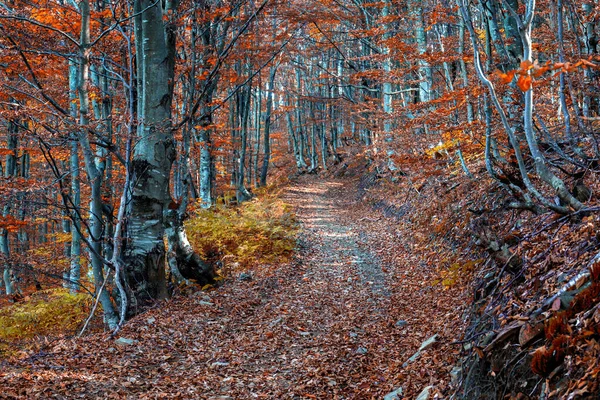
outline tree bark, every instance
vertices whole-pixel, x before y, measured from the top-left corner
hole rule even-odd
[[[131,163],[132,178],[129,190],[133,194],[127,211],[126,242],[124,249],[125,278],[130,294],[129,314],[135,313],[138,308],[155,300],[167,297],[165,265],[165,248],[163,239],[165,232],[163,214],[171,200],[169,189],[169,179],[172,164],[175,158],[175,149],[171,123],[173,61],[168,58],[175,56],[168,48],[161,4],[150,0],[135,0],[135,10],[142,13],[135,18],[135,26],[138,37],[136,41],[136,49],[138,69],[138,140]]]
[[[273,106],[274,84],[277,68],[277,66],[271,66],[270,70],[267,90],[266,111],[264,121],[264,154],[260,177],[260,186],[263,187],[267,185],[267,174],[271,156],[270,139],[271,117]]]

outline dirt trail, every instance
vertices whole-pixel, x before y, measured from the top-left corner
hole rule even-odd
[[[382,269],[381,262],[375,254],[371,253],[364,243],[359,244],[360,238],[365,236],[364,232],[347,223],[348,215],[347,207],[353,202],[348,200],[348,194],[341,183],[326,181],[324,182],[314,182],[309,185],[295,187],[289,190],[286,197],[288,202],[295,205],[297,215],[302,224],[303,230],[300,240],[300,246],[317,252],[317,256],[322,260],[322,264],[311,270],[319,279],[321,274],[329,275],[336,283],[348,282],[348,288],[353,288],[352,277],[358,274],[361,283],[372,289],[371,300],[385,302],[389,296],[389,291],[386,286],[384,273]]]
[[[447,384],[451,353],[445,344],[453,338],[438,331],[440,319],[448,320],[450,306],[438,298],[439,291],[432,287],[426,271],[412,268],[419,260],[405,251],[406,243],[393,243],[391,222],[357,201],[353,190],[337,182],[323,182],[306,179],[287,191],[286,198],[296,209],[302,228],[296,262],[254,271],[252,281],[232,280],[217,290],[178,298],[129,322],[120,335],[134,344],[105,341],[105,336],[97,335],[77,341],[66,340],[33,357],[0,366],[0,387],[8,388],[1,396],[21,398],[44,397],[124,398],[279,399],[379,399],[394,389],[402,387],[405,398],[414,398],[424,386],[434,383],[439,390]],[[426,351],[414,362],[405,364],[422,342],[435,333],[441,333],[441,343]],[[385,265],[384,260],[395,260],[392,265]]]

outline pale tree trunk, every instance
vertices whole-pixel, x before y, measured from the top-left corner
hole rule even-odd
[[[179,272],[186,278],[195,279],[201,283],[211,280],[213,276],[212,269],[205,265],[193,251],[185,235],[182,218],[186,208],[181,208],[179,213],[171,213],[168,205],[172,203],[169,188],[169,182],[171,167],[176,155],[171,120],[171,108],[173,93],[175,50],[175,26],[168,22],[163,22],[163,18],[173,13],[164,14],[160,4],[150,0],[135,0],[135,10],[143,12],[135,19],[136,33],[140,39],[136,41],[136,48],[138,71],[138,140],[132,158],[130,188],[132,196],[127,212],[126,243],[124,247],[125,275],[130,297],[129,314],[135,312],[137,308],[155,300],[167,297],[164,236],[165,228],[169,228],[169,239],[171,250],[175,256]],[[213,86],[207,90],[209,95],[204,97],[203,116],[209,120],[201,121],[205,128],[211,125],[210,96]],[[210,188],[201,187],[201,196],[204,201],[210,200]],[[209,152],[207,160],[210,164],[210,149],[206,145],[201,152]],[[201,170],[206,167],[201,160]],[[201,129],[201,133],[207,133],[207,129]],[[167,2],[167,7],[176,5]],[[209,164],[207,173],[211,173]]]
[[[266,109],[264,121],[264,154],[260,176],[260,186],[263,187],[267,185],[267,175],[271,154],[270,139],[271,117],[273,106],[274,88],[274,84],[277,68],[275,65],[270,67],[269,79],[267,89]]]
[[[292,114],[291,110],[286,113],[286,119],[288,127],[288,133],[292,141],[293,152],[296,162],[296,166],[299,172],[303,171],[307,166],[303,156],[302,151],[303,142],[301,137],[299,138],[301,131],[301,127],[295,127],[293,121]],[[291,106],[292,102],[288,95],[287,100],[287,105]],[[296,121],[296,125],[299,125],[299,121]]]
[[[238,92],[238,108],[240,128],[240,145],[237,168],[236,196],[238,204],[251,198],[252,196],[245,186],[245,165],[247,149],[248,133],[248,124],[251,107],[250,97],[251,99],[251,85],[249,84]]]
[[[470,33],[474,54],[474,65],[479,78],[488,89],[490,97],[496,108],[515,154],[522,180],[528,192],[532,193],[543,206],[561,213],[567,213],[570,209],[555,204],[544,196],[534,185],[529,176],[524,160],[519,141],[513,128],[508,121],[507,115],[496,94],[494,84],[485,76],[479,55],[477,37],[473,27],[469,9],[463,0],[457,0],[460,11]],[[576,210],[582,209],[583,205],[569,193],[565,186],[564,182],[550,171],[540,150],[533,129],[533,89],[531,88],[525,92],[525,107],[523,113],[523,120],[526,139],[530,153],[535,163],[537,173],[541,180],[553,188],[562,202]],[[523,50],[523,59],[532,62],[531,30],[535,9],[535,0],[528,0],[524,20],[520,17],[514,9],[507,7],[517,24]],[[512,184],[511,189],[521,193],[526,196],[525,201],[531,206],[531,201],[527,193],[522,192],[519,188]]]
[[[90,104],[89,97],[90,75],[90,7],[89,0],[83,0],[78,3],[81,14],[81,29],[79,63],[77,82],[77,89],[79,96],[79,116],[80,130],[78,131],[79,141],[82,146],[88,179],[91,187],[90,202],[89,231],[88,250],[95,282],[96,292],[103,309],[105,322],[111,330],[117,328],[118,318],[107,290],[103,290],[105,277],[103,269],[104,265],[102,242],[104,226],[102,219],[102,208],[101,191],[103,175],[105,167],[105,158],[104,154],[95,157],[92,150],[87,132],[85,132],[90,123]]]
[[[228,124],[230,132],[230,140],[232,148],[231,151],[231,162],[229,163],[231,167],[230,180],[230,185],[235,188],[237,184],[237,177],[238,169],[237,167],[239,151],[238,141],[239,131],[238,133],[239,125],[239,97],[240,91],[237,91],[234,97],[230,102]],[[240,74],[239,69],[236,73]]]
[[[560,75],[560,85],[559,89],[560,109],[561,109],[565,126],[565,134],[572,146],[576,149],[577,147],[572,131],[571,124],[571,117],[566,100],[566,73],[561,70]],[[563,6],[563,0],[557,0],[557,37],[559,62],[564,63],[565,61],[565,57],[563,33],[564,27],[563,17],[564,13]]]
[[[591,56],[595,55],[597,52],[598,39],[595,31],[596,27],[596,18],[594,15],[594,1],[584,1],[582,5],[584,16],[586,21],[584,25],[584,47],[586,51],[586,55]],[[593,84],[594,73],[591,68],[587,67],[585,69],[585,83],[583,107],[582,106],[583,115],[588,118],[592,116],[592,110],[594,107],[594,99],[589,92]]]
[[[317,170],[318,164],[317,138],[316,140],[317,133],[317,124],[313,122],[311,129],[310,155],[311,165],[310,171],[313,172]],[[315,110],[314,112],[315,105],[311,103],[310,105],[311,115],[311,119],[314,121],[316,117]]]
[[[460,56],[459,59],[461,73],[461,77],[463,81],[463,88],[468,91],[470,88],[467,68],[464,59],[465,51],[464,53],[465,41],[464,37],[465,35],[465,26],[463,21],[461,21],[459,27],[459,47],[458,51]],[[473,106],[470,100],[469,92],[467,92],[466,96],[467,114],[467,121],[470,125],[474,120],[474,115]]]
[[[161,3],[150,0],[136,0],[134,10],[141,14],[135,17],[138,94],[138,142],[135,148],[131,162],[131,200],[127,211],[126,242],[124,249],[125,276],[130,298],[128,314],[135,313],[139,307],[153,301],[167,297],[164,236],[165,228],[163,221],[163,214],[171,200],[169,189],[169,179],[172,164],[175,158],[175,150],[171,124],[171,116],[173,64],[169,57],[173,55],[168,51],[166,34]]]
[[[423,3],[413,0],[411,6],[413,10],[411,13],[415,24],[415,37],[419,55],[422,56],[427,52],[427,37],[425,27],[423,8]],[[429,102],[432,98],[432,70],[427,60],[426,60],[421,57],[418,62],[419,66],[418,72],[420,81],[419,86],[419,98],[420,102]]]
[[[71,231],[70,254],[69,253],[70,262],[69,281],[71,292],[76,293],[79,289],[81,265],[81,224],[76,214],[71,222]],[[76,134],[71,135],[72,140],[70,146],[69,169],[71,177],[71,187],[70,187],[72,207],[76,210],[80,209],[81,201],[78,143]],[[78,69],[74,61],[70,61],[69,66],[69,85],[70,113],[75,119],[78,113],[76,102],[77,98],[78,74]]]
[[[31,157],[27,150],[24,149],[20,157],[21,163],[20,161],[19,169],[20,169],[19,173],[21,177],[27,180],[30,174]],[[20,252],[25,253],[30,249],[30,243],[28,234],[27,229],[23,229],[25,228],[19,230],[17,235],[20,246]],[[27,196],[26,192],[21,192],[18,194],[18,198],[20,206],[19,213],[19,217],[18,217],[21,221],[25,221],[28,206],[25,200]]]
[[[525,106],[523,114],[524,129],[527,143],[535,163],[537,173],[540,178],[554,189],[562,202],[576,210],[580,210],[583,206],[567,189],[564,182],[549,169],[544,156],[539,148],[536,136],[533,127],[533,110],[534,106],[533,97],[533,86],[525,92]],[[535,0],[528,0],[526,10],[525,20],[521,21],[517,20],[523,51],[523,61],[527,61],[533,64],[531,32],[533,19],[535,11]],[[519,18],[514,14],[515,19]]]
[[[259,73],[258,80],[257,91],[255,105],[255,134],[254,157],[254,166],[253,183],[255,187],[258,187],[259,171],[259,161],[260,149],[261,137],[262,105],[262,88],[261,77]]]
[[[302,92],[302,75],[301,71],[298,67],[296,70],[296,86],[298,95],[296,101],[295,113],[296,115],[296,129],[298,141],[299,141],[298,148],[300,166],[304,171],[308,166],[304,158],[306,147],[307,142],[307,138],[306,129],[302,125],[304,120],[303,117],[303,111],[302,107],[303,105],[300,99]],[[298,63],[300,63],[300,57],[298,57]]]
[[[384,82],[382,86],[382,93],[384,117],[385,118],[384,125],[384,131],[386,135],[386,141],[391,131],[391,114],[393,110],[392,107],[392,85],[390,81],[391,77],[391,64],[392,62],[389,47],[385,46],[383,50],[386,55],[383,62],[383,69],[385,73]],[[382,15],[385,18],[389,16],[390,12],[390,0],[385,0]],[[386,32],[383,36],[383,40],[388,40],[390,36],[390,28],[387,24],[383,24]]]
[[[6,295],[11,295],[15,293],[16,289],[14,281],[14,272],[11,266],[12,262],[11,259],[9,239],[9,231],[4,228],[0,230],[0,251],[2,255],[4,265],[3,278],[5,291]],[[18,136],[18,125],[13,121],[9,119],[8,126],[7,147],[10,153],[6,155],[4,169],[4,178],[11,179],[16,176]],[[6,203],[3,209],[2,215],[5,218],[10,215],[11,209],[10,203],[12,199],[5,199]]]
[[[212,106],[213,94],[216,89],[216,81],[208,84],[209,86],[204,89],[204,95],[202,100],[201,115],[199,123],[200,131],[198,137],[198,141],[200,145],[199,178],[199,196],[201,200],[201,206],[208,209],[213,203],[214,166],[212,151],[212,141],[211,137],[213,121],[213,115]]]

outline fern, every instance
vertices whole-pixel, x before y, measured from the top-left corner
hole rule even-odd
[[[235,208],[227,207],[221,204],[209,210],[197,210],[193,218],[187,221],[186,228],[191,244],[203,257],[212,261],[220,261],[231,267],[247,268],[256,263],[263,263],[286,262],[292,253],[296,243],[297,223],[290,206],[278,199],[277,195],[265,194],[259,198],[245,203]]]

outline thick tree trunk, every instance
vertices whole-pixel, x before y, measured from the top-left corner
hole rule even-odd
[[[131,163],[131,171],[132,175],[130,187],[132,197],[127,211],[126,244],[124,248],[125,277],[130,294],[129,314],[135,312],[137,308],[149,302],[167,297],[165,265],[165,248],[163,239],[165,232],[163,217],[164,212],[171,200],[169,192],[169,179],[172,164],[175,158],[174,140],[171,129],[171,117],[173,62],[168,58],[174,56],[167,48],[166,34],[161,3],[150,0],[135,0],[135,10],[143,12],[135,18],[137,36],[136,47],[138,70],[138,140]]]

